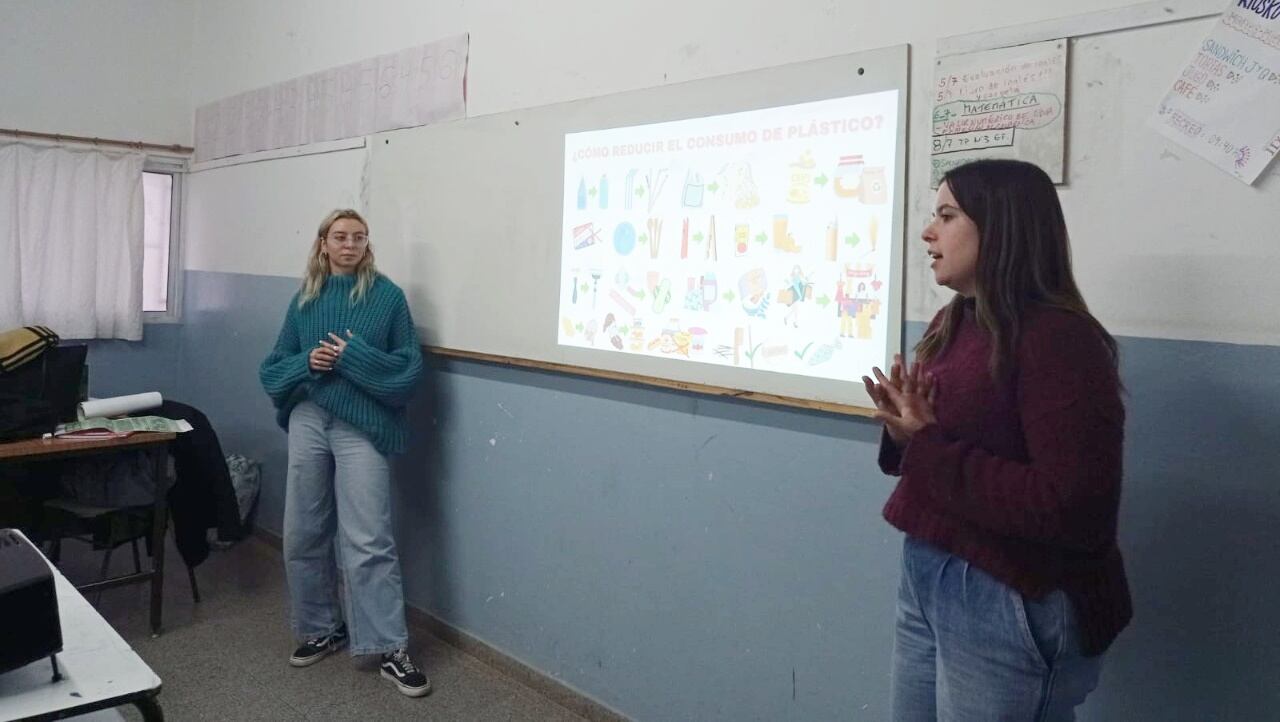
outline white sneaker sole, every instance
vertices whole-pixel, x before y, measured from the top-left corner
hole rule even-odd
[[[433,690],[429,679],[424,687],[418,688],[411,687],[404,684],[393,675],[384,670],[380,670],[380,674],[383,678],[392,682],[402,694],[411,697],[420,697],[425,696]]]

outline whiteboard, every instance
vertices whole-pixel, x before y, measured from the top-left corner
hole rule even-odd
[[[380,246],[404,243],[404,267],[384,269],[404,286],[425,344],[446,349],[758,393],[799,400],[866,407],[871,405],[859,383],[569,347],[558,345],[565,134],[741,112],[891,90],[897,91],[897,141],[893,185],[892,232],[885,235],[892,261],[883,279],[887,286],[882,363],[901,349],[902,279],[908,66],[907,45],[732,75],[380,134],[371,139],[369,207],[372,234]]]

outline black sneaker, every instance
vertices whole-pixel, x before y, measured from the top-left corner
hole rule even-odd
[[[332,633],[307,641],[296,649],[290,658],[289,663],[295,667],[305,667],[316,663],[332,652],[336,651],[346,644],[348,639],[346,625],[344,624]]]
[[[419,697],[427,695],[431,690],[431,685],[425,674],[416,667],[404,649],[389,653],[383,654],[381,664],[381,676],[393,682],[402,694],[412,697]]]

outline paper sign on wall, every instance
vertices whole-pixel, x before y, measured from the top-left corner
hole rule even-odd
[[[1055,183],[1064,182],[1064,168],[1067,44],[1064,39],[940,58],[936,64],[932,131],[932,184],[935,188],[946,171],[966,162],[982,158],[1013,158],[1035,163],[1047,172]]]
[[[1275,0],[1234,0],[1180,73],[1152,120],[1153,127],[1162,135],[1192,151],[1245,183],[1252,184],[1280,151],[1280,3]]]
[[[465,86],[469,41],[465,34],[275,84],[201,106],[195,113],[195,161],[203,161],[229,156],[352,137],[465,117]]]

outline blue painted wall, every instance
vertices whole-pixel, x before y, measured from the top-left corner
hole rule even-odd
[[[638,720],[885,720],[888,707],[888,664],[901,538],[879,516],[892,484],[875,469],[876,426],[872,422],[483,364],[436,361],[413,408],[416,444],[398,463],[397,520],[408,600]],[[1124,375],[1130,394],[1122,541],[1135,594],[1136,618],[1108,657],[1101,686],[1081,713],[1082,720],[1271,720],[1280,706],[1280,581],[1280,440],[1274,420],[1280,401],[1280,348],[1123,338]],[[97,344],[91,353],[95,394],[159,387],[205,411],[217,426],[225,448],[263,460],[266,474],[258,523],[279,533],[286,442],[257,383],[256,367],[271,345],[296,282],[280,278],[188,272],[183,325],[149,328],[145,344]],[[909,324],[909,344],[922,326]]]

